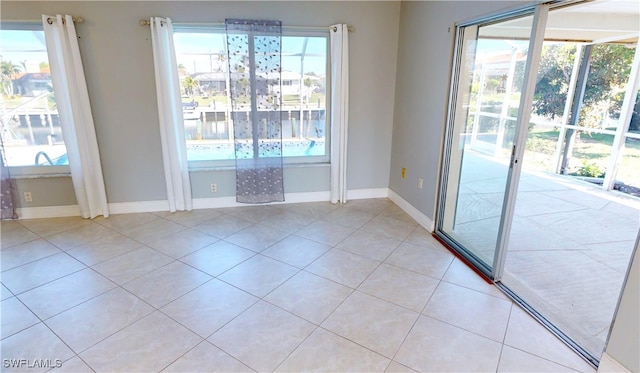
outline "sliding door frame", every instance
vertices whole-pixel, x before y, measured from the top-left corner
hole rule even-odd
[[[504,271],[507,250],[515,208],[515,202],[523,163],[523,159],[528,132],[528,126],[531,115],[533,100],[544,38],[550,5],[546,4],[540,4],[535,9],[529,45],[530,49],[528,53],[525,68],[525,80],[520,99],[518,116],[515,128],[516,133],[512,150],[507,181],[507,189],[505,194],[499,229],[496,253],[493,264],[492,278],[495,282],[500,280]]]
[[[515,197],[522,164],[521,160],[524,153],[526,139],[528,132],[528,122],[530,118],[534,91],[547,18],[551,3],[530,5],[530,6],[482,18],[461,23],[456,25],[453,61],[446,129],[443,140],[444,148],[440,176],[436,215],[435,234],[468,261],[479,271],[493,281],[499,281],[503,271],[512,219],[515,206]],[[450,173],[452,150],[455,143],[454,123],[456,115],[460,115],[458,104],[462,68],[463,47],[465,40],[465,30],[470,27],[477,28],[481,26],[515,18],[533,16],[533,22],[529,44],[530,52],[528,53],[525,68],[525,80],[519,105],[520,109],[518,114],[516,126],[516,136],[514,140],[507,179],[507,185],[502,208],[500,225],[493,263],[490,267],[451,237],[444,231],[445,211],[452,208],[446,204],[447,186],[450,177],[459,177]]]
[[[458,143],[454,134],[455,121],[459,91],[461,79],[463,48],[465,40],[465,29],[468,27],[479,27],[480,22],[473,22],[468,25],[462,24],[454,24],[454,30],[453,55],[452,62],[447,112],[445,122],[446,125],[442,142],[441,164],[438,183],[438,194],[436,200],[436,208],[434,230],[434,234],[461,255],[468,262],[485,276],[490,276],[491,272],[489,267],[455,240],[445,233],[443,229],[446,206],[445,202],[448,190],[447,186],[451,176],[459,179],[459,175],[450,175],[449,170],[450,170],[452,151],[454,143]]]

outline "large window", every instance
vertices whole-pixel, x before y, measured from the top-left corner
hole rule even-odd
[[[203,167],[221,165],[234,159],[233,123],[230,118],[229,82],[225,32],[224,28],[183,28],[176,26],[174,37],[181,91],[188,159],[191,167]],[[283,155],[286,163],[328,162],[329,156],[328,126],[326,106],[328,70],[327,56],[328,32],[319,31],[301,32],[288,32],[284,30],[282,38],[282,70],[281,74]]]
[[[36,167],[40,166],[59,166],[68,164],[51,77],[44,35],[41,24],[5,25],[0,32],[1,91],[0,98],[0,123],[8,166],[22,168],[40,173],[47,170],[59,172],[59,167]]]

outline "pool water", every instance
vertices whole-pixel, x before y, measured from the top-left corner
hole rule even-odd
[[[206,141],[187,141],[187,160],[192,161],[217,160],[235,160],[234,143],[228,142],[214,142]],[[325,139],[301,139],[299,140],[285,140],[282,144],[282,156],[287,157],[318,156],[323,156],[326,154]],[[260,146],[260,154],[264,156],[269,156],[273,151],[266,146]],[[238,145],[245,148],[252,145]],[[243,151],[243,153],[252,153],[249,151]],[[278,156],[281,154],[273,154],[273,156]]]

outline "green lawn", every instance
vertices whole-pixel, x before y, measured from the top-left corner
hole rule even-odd
[[[5,107],[10,110],[19,106],[24,103],[33,99],[33,97],[23,97],[16,95],[10,97],[3,94],[2,98],[4,102]],[[45,109],[45,99],[40,99],[31,101],[31,103],[27,106],[27,110],[32,109]],[[55,103],[51,98],[47,98],[46,102],[49,107],[49,110],[53,110],[55,107]]]
[[[582,166],[589,166],[596,170],[605,171],[608,166],[608,158],[610,154],[614,136],[606,134],[590,133],[581,131],[575,143],[573,154],[570,164],[570,172],[577,172]],[[559,130],[533,129],[529,134],[525,154],[525,167],[549,171],[553,171],[555,160],[554,156]],[[627,184],[640,185],[640,140],[632,139],[627,139],[621,160],[619,165],[616,179]]]
[[[197,102],[199,107],[209,107],[215,99],[217,105],[218,104],[225,105],[227,101],[226,96],[223,95],[219,96],[209,96],[205,98],[202,96],[196,96],[190,97],[182,96],[182,102],[189,102],[193,101]]]
[[[325,104],[325,95],[318,93],[313,93],[309,100],[309,106],[317,106],[319,103],[321,106]],[[286,105],[299,105],[300,101],[299,95],[283,95],[283,103]]]

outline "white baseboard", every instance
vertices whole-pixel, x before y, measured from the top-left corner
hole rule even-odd
[[[385,198],[389,197],[389,188],[375,188],[373,189],[363,189],[347,190],[347,200],[365,199],[376,198]]]
[[[109,203],[109,214],[115,214],[140,213],[148,212],[169,211],[169,204],[167,200],[156,200],[154,201],[124,202],[122,203]]]
[[[78,205],[71,205],[67,206],[34,207],[22,208],[18,208],[17,211],[20,219],[30,219],[80,216],[80,211]],[[112,203],[108,204],[110,214],[120,214],[169,211],[169,205],[167,200],[156,200],[154,201],[147,201]],[[230,207],[247,206],[247,204],[237,203],[235,195],[226,197],[210,198],[193,198],[193,209],[221,208]],[[330,191],[316,192],[285,193],[285,203],[296,203],[330,201]],[[387,198],[390,190],[386,188],[376,188],[374,189],[364,189],[348,190],[348,199]]]
[[[17,208],[17,213],[20,219],[30,219],[47,218],[66,217],[81,216],[80,209],[78,205],[67,205],[63,206],[55,206],[35,207]]]
[[[432,233],[435,228],[433,220],[425,215],[408,202],[401,197],[396,193],[390,189],[388,191],[388,198],[392,201],[397,205],[415,220],[423,227],[427,230]]]
[[[600,373],[630,373],[631,371],[621,364],[616,360],[608,354],[604,352],[600,360],[597,372]]]
[[[226,197],[210,198],[195,198],[193,201],[193,209],[215,208],[238,207],[247,206],[247,204],[237,203],[235,195]],[[319,192],[285,193],[285,201],[274,204],[302,203],[309,202],[325,202],[330,200],[330,191],[322,191]],[[348,199],[386,198],[388,195],[388,188],[378,188],[376,189],[360,189],[348,191]]]
[[[322,191],[320,192],[313,192],[291,193],[285,193],[285,201],[281,203],[293,203],[316,202],[330,201],[330,191]]]
[[[78,205],[67,205],[65,206],[33,207],[21,208],[16,209],[20,219],[32,219],[47,218],[66,217],[81,216],[80,210]],[[138,213],[147,212],[168,211],[168,201],[163,200],[157,201],[143,201],[139,202],[109,203],[108,205],[110,214],[115,214]]]
[[[248,204],[236,202],[236,196],[226,196],[228,197],[206,198],[193,198],[193,208],[196,209],[219,208],[249,206]],[[292,193],[285,193],[285,201],[274,203],[276,204],[299,203],[310,202],[329,201],[329,191],[324,192],[314,192]]]

